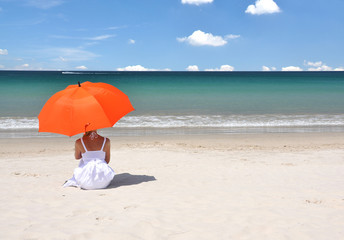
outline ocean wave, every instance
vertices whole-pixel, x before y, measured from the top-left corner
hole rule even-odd
[[[344,127],[344,114],[330,115],[208,115],[162,116],[127,116],[122,118],[116,125],[116,127],[125,128],[203,128],[225,128],[274,127],[327,127],[339,126]],[[38,129],[38,118],[17,118],[1,117],[0,120],[0,130]]]
[[[11,129],[38,129],[38,119],[36,118],[23,118],[17,117],[13,118],[7,117],[1,117],[0,120],[0,129],[4,130]]]
[[[124,118],[116,124],[119,127],[140,127],[163,128],[186,127],[217,127],[221,128],[226,127],[291,127],[326,126],[344,126],[344,115],[225,115],[227,116],[219,115],[212,115],[208,116],[203,116],[133,116]]]

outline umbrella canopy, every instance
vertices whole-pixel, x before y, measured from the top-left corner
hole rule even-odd
[[[112,85],[104,83],[97,83],[86,82],[76,85],[70,85],[65,89],[54,94],[46,103],[38,116],[39,122],[39,132],[48,132],[61,134],[71,136],[88,131],[103,128],[112,127],[117,121],[130,112],[135,110],[129,100],[128,96]]]

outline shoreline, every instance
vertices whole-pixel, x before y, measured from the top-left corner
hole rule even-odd
[[[251,134],[247,133],[243,134],[189,134],[132,136],[108,136],[102,133],[100,135],[107,137],[111,140],[111,151],[115,152],[118,149],[123,149],[135,147],[142,148],[153,148],[157,147],[162,149],[171,150],[178,148],[189,150],[199,149],[210,150],[238,151],[267,150],[286,151],[330,149],[344,149],[344,133],[340,132],[324,133],[316,133],[259,133]],[[73,157],[74,145],[75,140],[82,136],[81,134],[73,137],[62,136],[50,137],[18,138],[0,138],[0,158],[7,157],[13,155],[28,154],[41,155],[43,156],[61,152],[68,153]]]
[[[112,143],[112,148],[119,147],[124,147],[128,144],[132,144],[141,143],[149,145],[158,142],[165,146],[169,146],[174,144],[183,143],[192,145],[203,144],[209,146],[214,146],[231,149],[240,146],[250,146],[252,145],[266,147],[290,147],[309,146],[313,144],[317,145],[317,147],[330,147],[335,146],[340,148],[344,147],[344,132],[305,132],[301,133],[297,132],[292,132],[282,133],[276,132],[254,133],[219,134],[213,133],[184,134],[158,135],[126,135],[109,136],[104,132],[99,131],[99,134],[110,139]],[[25,148],[31,145],[36,147],[40,144],[45,144],[42,146],[48,146],[54,149],[58,149],[60,146],[64,148],[68,146],[74,147],[74,141],[82,136],[82,134],[70,137],[57,134],[51,137],[39,136],[31,138],[30,137],[6,138],[0,138],[0,153],[9,149],[8,147],[18,144]]]
[[[344,133],[344,126],[313,126],[311,127],[190,127],[160,128],[142,127],[138,128],[132,127],[133,128],[125,127],[116,127],[98,130],[99,133],[105,136],[112,137],[130,137],[169,136],[177,136],[181,135],[186,136],[192,136],[205,135],[216,136],[250,135],[273,134],[329,134],[333,133],[338,134]],[[38,132],[38,129],[0,129],[0,139],[15,139],[28,138],[32,139],[37,138],[64,138],[69,137],[64,135],[42,132]],[[78,134],[77,137],[83,136],[82,134]]]

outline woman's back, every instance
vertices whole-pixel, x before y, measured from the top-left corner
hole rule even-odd
[[[103,145],[105,142],[103,141],[106,141],[106,138],[103,137],[98,135],[98,136],[92,139],[93,138],[87,137],[83,137],[81,138],[81,142],[83,145],[85,151],[98,151],[102,149],[103,149]]]
[[[81,159],[86,151],[90,152],[97,151],[101,151],[105,152],[105,160],[108,164],[110,161],[110,140],[99,135],[98,135],[96,131],[92,131],[92,132],[86,134],[75,142],[75,158],[77,159]]]
[[[103,150],[104,147],[107,139],[102,137],[103,139],[102,144],[100,148],[98,147],[100,142],[98,141],[97,141],[98,143],[97,144],[93,144],[92,149],[98,149],[96,150],[89,150],[89,147],[86,147],[85,143],[83,140],[83,138],[81,138],[81,142],[85,151],[85,152],[82,153],[82,158],[84,162],[86,162],[92,160],[99,159],[105,161],[106,154]]]

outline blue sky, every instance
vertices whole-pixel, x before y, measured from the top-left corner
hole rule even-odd
[[[171,70],[175,71],[194,70],[256,71],[265,70],[344,70],[344,0],[338,0],[215,0],[104,0],[100,1],[90,0],[0,0],[0,70],[117,70]]]

